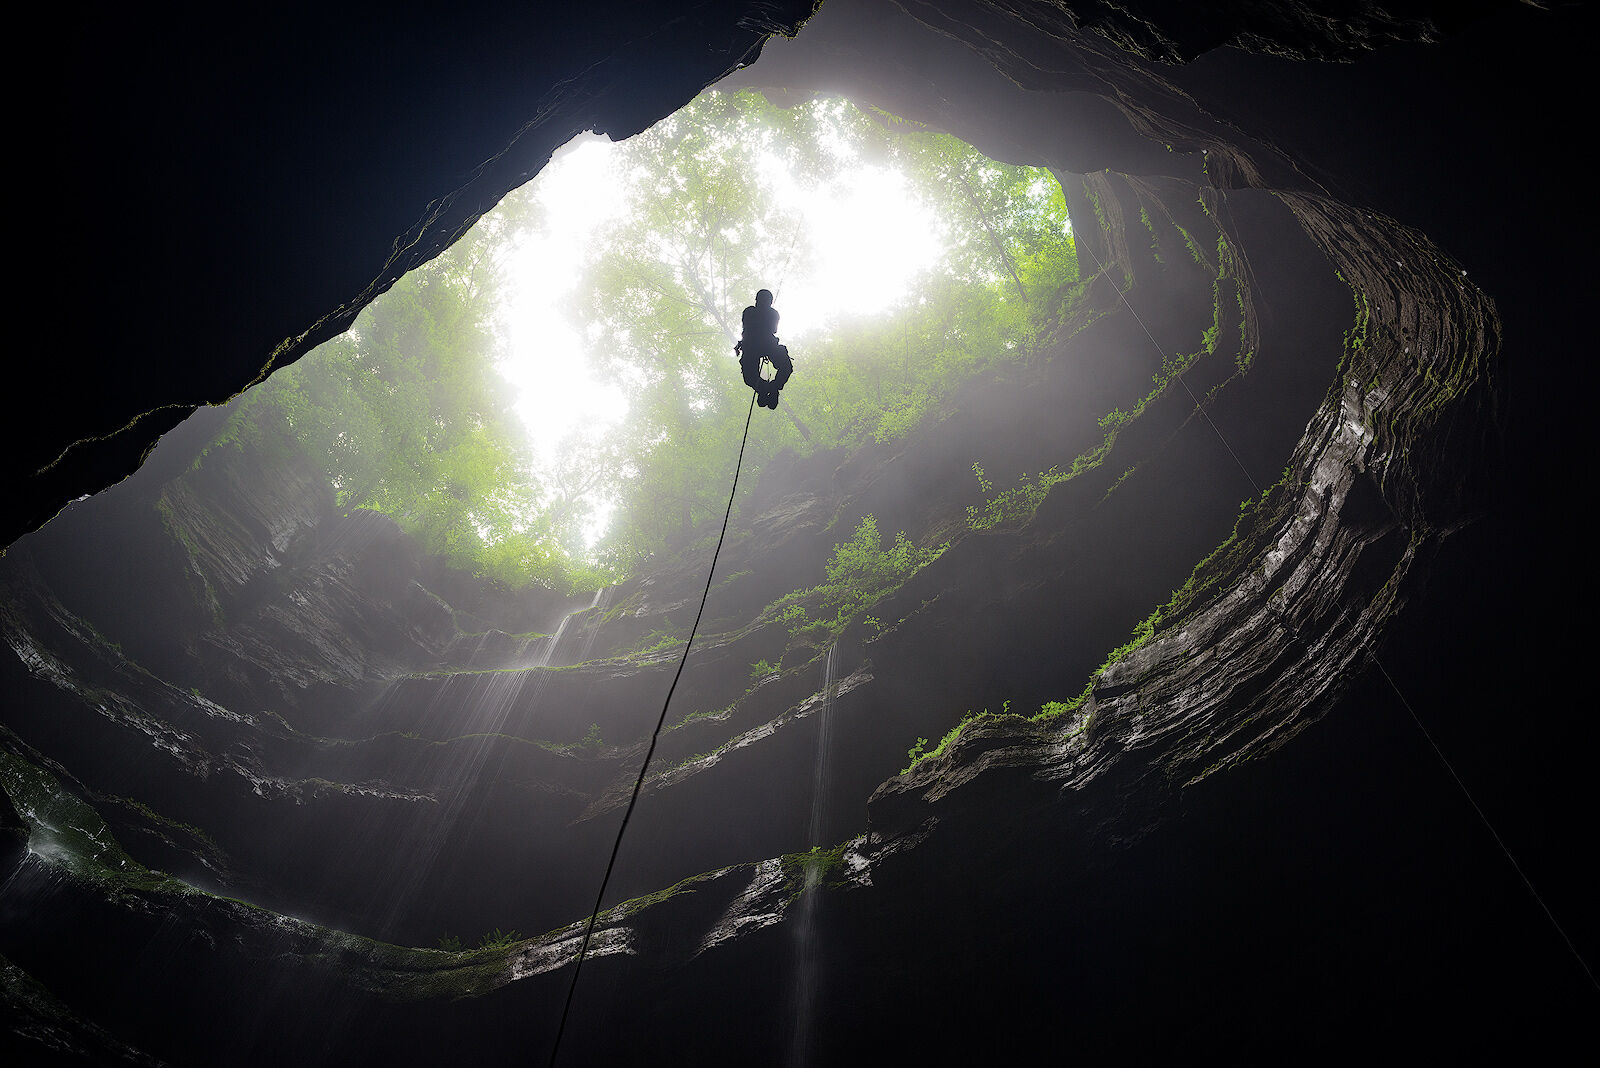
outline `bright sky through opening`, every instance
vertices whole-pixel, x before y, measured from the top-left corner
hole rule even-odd
[[[572,433],[597,434],[627,414],[627,399],[615,385],[594,380],[589,374],[582,340],[561,310],[571,297],[589,241],[620,210],[624,183],[617,167],[618,145],[587,133],[560,150],[533,183],[545,225],[518,245],[510,274],[514,284],[505,306],[509,353],[499,370],[518,391],[516,407],[542,457],[552,459],[562,439]],[[903,298],[916,274],[937,264],[944,247],[943,221],[913,195],[897,170],[864,164],[848,169],[829,188],[801,189],[778,160],[767,158],[764,176],[772,182],[781,201],[802,212],[813,251],[814,270],[768,281],[783,319],[779,331],[798,357],[795,387],[803,389],[804,341],[838,317],[888,310]],[[728,310],[734,319],[755,294],[729,295],[738,305]],[[738,363],[730,348],[726,367],[731,380],[738,378]]]

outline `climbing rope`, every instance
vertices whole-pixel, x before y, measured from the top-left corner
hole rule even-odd
[[[552,1068],[555,1064],[577,986],[579,977],[606,889],[619,853],[624,834],[641,791],[647,769],[656,747],[674,693],[682,674],[708,599],[717,561],[727,532],[757,395],[753,392],[736,465],[727,509],[708,573],[705,589],[678,667],[666,696],[616,837],[594,905],[587,922],[549,1061]]]
[[[1600,991],[1600,982],[1508,846],[1413,708],[1374,650],[1373,662],[1434,752],[1532,897],[1569,950],[1591,984]],[[1188,385],[1180,371],[1175,375],[1196,408],[1259,496],[1261,488]],[[1129,302],[1125,291],[1116,286],[1121,301],[1163,358],[1165,354],[1142,319]],[[1109,274],[1100,262],[1091,245],[1084,243],[1081,247],[1089,253],[1098,271],[1111,281]],[[1280,622],[1293,637],[1298,639],[1298,633],[1283,617],[1280,609]]]

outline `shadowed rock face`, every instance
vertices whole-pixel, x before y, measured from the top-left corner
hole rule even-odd
[[[1462,595],[1452,536],[1506,500],[1493,485],[1503,307],[1403,213],[1405,189],[1351,194],[1313,133],[1252,117],[1232,79],[1261,71],[1243,55],[1156,66],[1225,41],[1286,54],[1340,57],[1447,29],[1422,10],[1253,5],[1198,23],[1181,9],[834,3],[737,79],[774,94],[834,91],[955,133],[997,158],[1050,166],[1063,182],[1086,265],[1105,265],[1059,343],[1027,371],[974,383],[948,418],[894,448],[773,463],[742,507],[623,856],[586,970],[566,1048],[576,1064],[624,1061],[662,1050],[713,1061],[846,1063],[877,1044],[941,1060],[1053,1046],[1072,1019],[1074,1050],[1137,1057],[1215,1046],[1258,1052],[1393,1032],[1450,1046],[1479,1037],[1439,1032],[1464,1009],[1498,1008],[1491,1038],[1555,1039],[1590,996],[1537,921],[1482,844],[1441,847],[1403,789],[1344,771],[1357,760],[1411,779],[1426,765],[1387,764],[1403,711],[1369,666],[1386,637],[1400,660],[1416,655],[1397,619],[1449,634],[1449,621],[1410,609],[1430,564]],[[81,1014],[141,1049],[178,1062],[399,1061],[545,1054],[593,888],[676,660],[648,636],[686,630],[704,583],[710,545],[592,600],[508,595],[444,573],[379,516],[338,514],[311,473],[219,461],[184,471],[204,428],[157,451],[147,471],[19,544],[3,563],[4,785],[30,840],[0,898],[4,952]],[[830,652],[795,642],[768,608],[783,593],[818,581],[829,551],[862,514],[947,551],[873,611],[888,626],[849,628]],[[1216,323],[1224,340],[1117,432],[1103,461],[1055,488],[1034,517],[979,534],[964,524],[969,463],[1015,473],[1066,464],[1105,441],[1099,417],[1146,394],[1152,374]],[[901,775],[907,744],[1008,699],[1027,716],[1089,682],[1083,703],[1041,723],[1010,714],[973,720],[943,751]],[[1096,668],[1171,591],[1180,591],[1138,647]],[[548,934],[470,952],[476,933],[498,928]],[[1463,935],[1463,919],[1488,908],[1504,933]],[[104,944],[148,945],[137,960],[104,960]],[[1322,74],[1270,74],[1314,96]],[[1398,672],[1405,689],[1430,695],[1435,675]],[[1513,997],[1500,970],[1542,980]],[[752,678],[750,664],[783,656],[782,672]],[[468,952],[421,950],[449,931]],[[1337,713],[1298,745],[1280,748],[1331,709]],[[82,1046],[116,1041],[82,1027]]]

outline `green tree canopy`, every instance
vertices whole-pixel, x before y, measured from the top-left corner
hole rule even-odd
[[[693,541],[719,513],[750,398],[732,353],[742,308],[758,287],[777,290],[809,271],[817,253],[800,210],[783,200],[779,176],[813,189],[866,164],[898,169],[948,240],[943,257],[895,308],[808,334],[780,410],[753,429],[746,463],[756,465],[783,449],[808,450],[902,437],[968,377],[997,362],[1023,360],[1043,344],[1079,277],[1061,190],[1047,171],[995,163],[954,138],[826,98],[784,109],[753,93],[707,92],[676,114],[619,146],[627,205],[589,244],[569,311],[594,374],[623,388],[628,415],[604,437],[576,439],[553,460],[536,455],[513,409],[513,394],[494,367],[507,348],[502,318],[510,247],[542,221],[531,191],[518,191],[437,261],[401,280],[361,314],[351,331],[276,374],[239,404],[217,446],[294,449],[324,468],[342,507],[382,510],[451,562],[517,584],[581,585],[627,572],[646,557]],[[585,525],[607,503],[614,508],[608,531],[593,551],[584,542]]]
[[[831,98],[789,108],[775,106],[756,93],[709,93],[624,145],[624,167],[633,189],[628,208],[593,246],[572,312],[604,373],[626,386],[632,406],[616,437],[614,486],[628,486],[600,552],[615,566],[626,568],[643,556],[684,542],[720,512],[726,469],[750,401],[731,354],[741,309],[758,287],[781,292],[785,280],[808,272],[815,252],[800,215],[771,178],[776,162],[802,187],[821,186],[866,163],[900,170],[948,238],[945,256],[906,300],[874,317],[808,335],[805,349],[793,349],[798,375],[774,418],[760,421],[748,454],[758,463],[785,447],[801,451],[903,436],[962,381],[995,361],[1022,358],[1036,349],[1078,275],[1062,190],[1047,171],[996,163],[958,140]]]

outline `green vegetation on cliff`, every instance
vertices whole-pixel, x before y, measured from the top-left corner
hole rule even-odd
[[[897,534],[892,545],[884,548],[874,515],[864,515],[850,540],[837,544],[829,561],[825,564],[826,582],[785,595],[769,608],[784,623],[794,638],[822,647],[873,606],[942,554],[947,544],[922,549],[910,543],[903,532]]]
[[[1090,675],[1081,692],[1065,701],[1046,701],[1038,713],[1025,718],[1031,723],[1046,723],[1078,712],[1092,694],[1095,682],[1104,672],[1166,630],[1211,604],[1229,579],[1256,560],[1264,550],[1263,535],[1278,528],[1293,508],[1304,485],[1293,479],[1293,467],[1286,467],[1278,480],[1256,497],[1243,500],[1232,533],[1194,567],[1183,585],[1173,591],[1168,601],[1135,626],[1128,640],[1110,652]],[[967,727],[977,722],[1010,719],[1021,723],[1023,717],[1011,713],[1008,699],[999,713],[968,710],[931,750],[925,738],[918,737],[908,753],[908,764],[899,774],[907,773],[920,762],[942,755]],[[1075,735],[1087,727],[1087,719],[1075,724],[1070,733]]]

